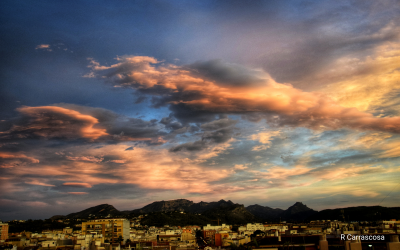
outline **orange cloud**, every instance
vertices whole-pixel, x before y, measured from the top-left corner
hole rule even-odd
[[[263,84],[234,84],[230,85],[196,73],[189,66],[181,67],[174,65],[156,65],[159,61],[150,57],[126,57],[118,58],[119,63],[107,67],[101,66],[96,62],[92,61],[92,69],[98,75],[111,81],[117,86],[126,86],[139,90],[146,90],[146,93],[158,96],[159,89],[163,89],[164,95],[158,99],[161,104],[168,104],[174,107],[186,107],[194,112],[227,113],[241,113],[262,112],[271,124],[279,126],[301,126],[316,129],[326,128],[331,129],[347,128],[363,130],[371,130],[400,133],[400,117],[390,117],[380,118],[351,107],[343,107],[323,93],[313,92],[305,92],[286,84],[277,83],[264,72],[264,76],[258,76],[257,81],[263,81]]]
[[[226,177],[232,173],[228,170],[207,168],[197,166],[194,162],[177,157],[173,154],[170,154],[168,150],[162,150],[152,151],[142,148],[135,148],[135,154],[131,154],[124,151],[118,152],[121,158],[125,158],[129,157],[125,164],[124,168],[114,169],[115,175],[120,177],[123,182],[138,185],[143,188],[156,189],[169,189],[176,190],[183,193],[208,193],[216,191],[210,183]]]
[[[55,106],[27,107],[26,106],[17,109],[20,113],[29,118],[29,121],[22,124],[14,124],[10,130],[2,133],[6,136],[14,136],[18,138],[22,138],[29,137],[33,135],[48,138],[58,137],[65,138],[73,138],[80,137],[90,139],[96,139],[102,136],[108,135],[105,129],[94,127],[99,122],[96,118],[89,115],[82,114],[77,111]]]
[[[269,180],[269,182],[272,186],[276,186],[288,188],[307,186],[317,183],[324,180],[326,181],[333,182],[337,180],[352,178],[363,175],[392,172],[398,170],[391,169],[387,169],[381,166],[376,167],[370,166],[354,166],[354,165],[338,167],[334,166],[314,168],[300,165],[292,168],[286,168],[278,166],[271,167],[265,171],[260,171],[254,170],[248,171],[259,177]]]
[[[374,53],[363,59],[347,56],[340,58],[332,65],[332,69],[324,72],[319,78],[323,81],[329,79],[332,83],[320,90],[326,93],[343,107],[355,107],[361,111],[371,110],[388,109],[387,101],[392,98],[391,94],[396,93],[400,88],[400,83],[398,80],[400,77],[400,71],[395,69],[400,68],[400,45],[395,43],[387,43],[374,49]]]
[[[311,175],[319,179],[328,180],[345,179],[343,178],[355,177],[363,174],[374,173],[381,173],[389,171],[383,167],[379,166],[378,167],[364,166],[351,166],[337,167],[331,166],[333,167],[328,168],[314,171]]]
[[[67,192],[68,194],[77,195],[85,195],[89,193],[85,192]]]
[[[36,49],[46,49],[50,48],[50,45],[48,44],[40,44],[42,45],[38,45],[37,44]]]
[[[269,148],[273,137],[278,136],[280,133],[280,131],[270,131],[268,132],[263,132],[256,134],[255,134],[250,137],[252,140],[256,140],[265,145],[261,145],[255,146],[252,148],[252,151],[258,151],[265,150]]]
[[[28,163],[39,163],[39,160],[35,158],[27,156],[21,153],[10,153],[0,152],[0,168],[12,168],[16,166],[24,165]]]
[[[248,167],[242,164],[238,164],[234,166],[234,169],[239,170],[243,170],[248,168]]]
[[[392,141],[394,142],[387,143],[382,146],[383,152],[379,154],[379,157],[382,158],[387,158],[400,157],[400,141]]]
[[[169,190],[174,190],[181,193],[210,193],[219,192],[218,188],[212,183],[234,174],[231,170],[231,166],[224,168],[217,169],[205,167],[201,165],[207,158],[216,156],[217,154],[206,148],[206,155],[200,155],[199,160],[192,160],[182,157],[182,155],[169,152],[168,149],[141,147],[135,147],[134,151],[124,150],[129,146],[125,144],[114,144],[112,145],[106,145],[101,148],[88,148],[85,146],[73,146],[67,149],[73,158],[80,159],[90,156],[89,159],[107,158],[119,160],[95,161],[63,161],[63,165],[57,162],[53,165],[49,165],[21,166],[10,170],[10,174],[15,178],[28,175],[36,176],[42,180],[46,178],[63,182],[62,186],[69,187],[91,188],[95,185],[114,184],[130,184],[144,189]],[[219,150],[223,151],[225,147],[231,145],[227,142]]]
[[[231,174],[230,170],[206,168],[197,165],[197,161],[183,158],[179,155],[170,153],[167,149],[154,149],[135,147],[134,152],[129,151],[125,151],[127,145],[108,145],[101,148],[95,149],[89,149],[82,153],[86,155],[105,155],[118,159],[119,167],[107,168],[108,164],[112,164],[115,162],[93,162],[88,165],[88,163],[78,162],[78,164],[84,164],[81,169],[80,165],[73,169],[67,168],[63,171],[69,172],[71,183],[75,183],[78,180],[93,185],[107,183],[124,183],[137,185],[142,188],[155,189],[163,189],[176,190],[183,193],[208,193],[216,191],[210,183],[226,177]],[[94,174],[100,173],[110,175],[110,179],[95,177]],[[213,155],[201,155],[199,162],[203,162],[206,158],[215,156]],[[76,181],[72,181],[73,177]]]
[[[32,163],[39,163],[39,160],[32,157],[29,157],[23,154],[19,153],[8,153],[0,152],[0,158],[7,159],[16,159],[14,158],[21,159],[25,159]]]

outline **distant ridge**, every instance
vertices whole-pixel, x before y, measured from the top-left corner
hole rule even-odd
[[[329,209],[323,210],[313,215],[308,218],[310,220],[324,220],[328,219],[332,220],[351,221],[365,221],[388,220],[393,219],[400,220],[400,207],[392,207],[370,206],[359,206],[357,207],[351,207],[343,208]]]
[[[265,221],[302,221],[307,220],[308,217],[318,212],[314,210],[309,208],[301,202],[297,202],[286,210],[278,209],[273,209],[267,206],[253,205],[246,207],[247,210]]]
[[[400,207],[394,207],[390,208],[377,206],[365,207],[355,207],[331,209],[322,210],[318,212],[308,207],[301,202],[297,202],[285,210],[256,204],[245,207],[241,204],[234,203],[230,201],[221,200],[216,202],[202,202],[195,203],[192,201],[184,199],[176,199],[178,200],[161,201],[157,201],[147,205],[140,209],[121,211],[117,210],[114,206],[107,204],[103,204],[85,209],[79,212],[72,213],[65,216],[61,215],[56,215],[50,218],[54,220],[67,218],[68,219],[87,219],[91,218],[120,217],[130,218],[135,217],[140,214],[147,214],[142,224],[147,225],[167,225],[195,224],[199,225],[212,224],[216,224],[219,219],[219,223],[226,223],[231,225],[258,222],[277,222],[281,221],[294,222],[299,222],[313,220],[337,220],[366,221],[396,219],[400,219]]]

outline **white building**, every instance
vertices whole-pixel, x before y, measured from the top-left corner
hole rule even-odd
[[[229,229],[233,226],[224,224],[216,226],[211,226],[211,224],[207,224],[207,226],[203,226],[203,230],[214,230],[218,231],[225,230],[231,230]]]
[[[247,230],[250,231],[254,231],[259,230],[264,231],[264,225],[262,223],[258,223],[252,224],[253,223],[248,223],[246,227]]]

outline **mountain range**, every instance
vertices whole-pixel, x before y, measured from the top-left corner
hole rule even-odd
[[[332,209],[323,210],[318,212],[308,207],[301,202],[297,202],[286,210],[277,208],[273,208],[256,204],[245,207],[241,204],[234,203],[230,201],[221,200],[217,202],[200,202],[196,203],[192,201],[184,199],[176,199],[178,200],[161,201],[157,201],[147,205],[139,209],[124,211],[120,211],[108,204],[104,204],[89,208],[79,212],[69,214],[65,216],[59,215],[51,217],[51,219],[57,219],[66,218],[70,219],[104,217],[122,217],[131,218],[143,214],[147,215],[141,221],[141,225],[179,225],[194,224],[201,225],[222,223],[226,223],[231,225],[258,222],[277,222],[281,221],[298,222],[321,219],[319,220],[363,220],[368,221],[380,219],[400,219],[400,207],[387,208],[378,206],[368,207],[356,207]]]

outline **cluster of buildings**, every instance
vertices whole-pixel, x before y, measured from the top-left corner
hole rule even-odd
[[[149,249],[162,250],[196,250],[201,248],[205,250],[220,249],[233,249],[298,250],[400,250],[399,236],[400,232],[400,221],[393,220],[370,223],[365,222],[315,221],[300,224],[286,223],[250,223],[239,226],[226,225],[188,226],[182,227],[165,225],[161,227],[149,226],[140,226],[140,217],[130,220],[123,218],[112,218],[94,219],[80,223],[79,231],[68,227],[58,230],[45,230],[40,233],[22,232],[15,234],[8,234],[8,223],[0,223],[0,249],[9,250],[83,250],[145,250]],[[371,237],[366,240],[350,237],[355,235],[370,235]],[[379,236],[377,241],[373,236]],[[381,235],[385,239],[380,239]]]

